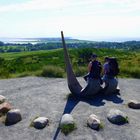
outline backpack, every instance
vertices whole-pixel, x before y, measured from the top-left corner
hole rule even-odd
[[[97,61],[93,61],[92,64],[91,70],[89,74],[89,77],[94,78],[100,78],[101,70],[102,72],[102,67],[101,63]]]
[[[117,60],[116,58],[110,58],[109,61],[109,71],[108,75],[113,76],[117,76],[118,75],[120,71]]]

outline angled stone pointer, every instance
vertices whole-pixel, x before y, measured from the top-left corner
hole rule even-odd
[[[100,85],[100,80],[97,79],[93,80],[89,80],[89,81],[85,88],[82,88],[82,87],[76,78],[76,77],[73,71],[71,63],[69,57],[67,49],[64,38],[63,31],[61,31],[62,43],[63,43],[64,55],[66,65],[67,79],[69,90],[70,90],[72,94],[82,97],[94,95],[98,93],[103,88]]]

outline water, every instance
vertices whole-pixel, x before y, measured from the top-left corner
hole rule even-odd
[[[32,39],[28,38],[0,38],[0,42],[1,41],[5,43],[19,44],[29,44],[27,43],[35,44],[41,42],[37,39],[34,39],[30,38]]]
[[[30,44],[42,43],[51,42],[60,41],[60,38],[0,38],[0,42],[1,41],[5,43],[20,44],[25,44],[32,43]],[[87,38],[89,39],[83,38],[79,38],[81,39],[93,41],[98,41],[98,42],[102,41],[111,42],[122,42],[135,40],[136,41],[140,41],[140,38],[123,38],[119,37],[121,38]]]

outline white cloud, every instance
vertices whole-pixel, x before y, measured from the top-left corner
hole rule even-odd
[[[138,11],[140,12],[140,1],[138,0],[56,0],[29,0],[31,1],[26,1],[23,3],[18,4],[14,3],[6,6],[0,6],[0,12],[6,12],[23,11],[40,10],[54,10],[61,9],[66,10],[68,7],[72,11],[74,7],[81,8],[81,10],[85,11],[84,7],[91,7],[89,8],[93,10],[92,11],[97,13],[103,11],[107,11],[107,13],[115,11],[118,11],[119,13],[123,12],[125,13],[129,12]],[[111,8],[113,5],[113,9]]]
[[[139,17],[140,11],[140,0],[56,0],[31,0],[23,3],[4,6],[0,6],[0,13],[7,13],[5,14],[1,14],[1,23],[0,27],[1,33],[0,31],[1,36],[5,35],[9,36],[26,37],[32,37],[59,36],[60,31],[63,30],[66,32],[67,36],[88,38],[87,36],[97,37],[114,36],[125,36],[129,37],[134,36],[140,36],[140,27],[139,29],[140,21]],[[39,12],[34,13],[34,11],[38,11],[40,10],[47,10],[46,15],[40,15]],[[20,11],[23,12],[23,17]],[[14,12],[17,14],[12,14]]]
[[[70,16],[72,17],[62,16],[64,17],[46,18],[48,19],[43,18],[39,18],[36,22],[36,20],[29,20],[28,22],[22,23],[15,25],[16,31],[12,30],[14,34],[18,34],[18,36],[25,37],[29,37],[34,36],[32,37],[47,36],[59,36],[61,31],[62,29],[67,36],[86,38],[91,37],[93,38],[112,37],[118,36],[117,37],[125,36],[124,37],[140,36],[140,31],[139,27],[140,23],[139,17],[135,17],[131,18],[127,17],[123,18],[118,16],[118,17],[109,16],[107,17],[102,17],[94,16],[94,19],[89,16],[84,17],[74,16],[76,17]]]
[[[44,10],[44,9],[46,10],[51,9],[55,9],[63,7],[65,4],[65,0],[57,0],[59,1],[53,0],[29,0],[31,1],[27,1],[23,3],[17,4],[13,4],[2,6],[0,6],[0,12],[8,12],[13,11],[11,12],[16,11],[22,11],[37,10]]]

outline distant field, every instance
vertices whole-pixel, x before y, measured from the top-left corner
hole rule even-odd
[[[33,51],[28,52],[10,53],[0,53],[0,78],[5,78],[20,77],[24,76],[33,75],[51,77],[63,77],[66,75],[65,70],[64,58],[63,53],[63,49],[55,49],[53,50]],[[87,48],[83,49],[69,49],[69,52],[72,63],[73,69],[77,76],[83,76],[87,71],[87,65],[89,61],[89,58],[91,53],[95,53],[99,56],[98,59],[103,63],[105,55],[106,56],[113,56],[118,58],[119,66],[120,64],[120,69],[121,71],[119,76],[122,77],[129,77],[140,78],[140,52],[128,51],[113,49],[108,49]]]

